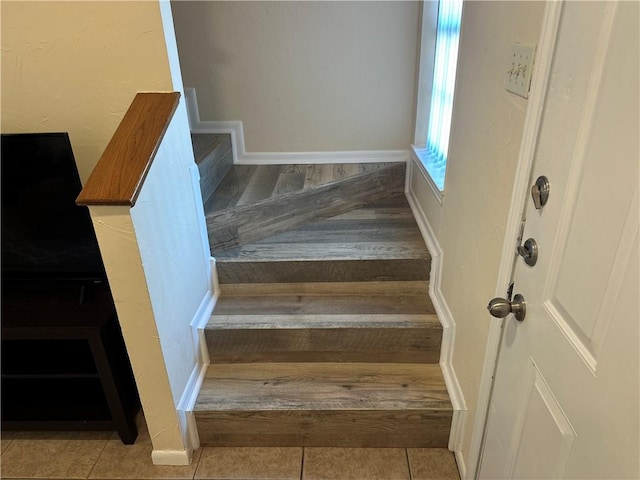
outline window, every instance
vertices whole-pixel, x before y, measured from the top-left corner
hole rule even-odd
[[[432,78],[428,125],[426,137],[416,131],[416,139],[425,138],[424,144],[414,148],[431,179],[440,193],[444,191],[445,178],[451,121],[458,51],[458,47],[462,9],[462,0],[440,0],[438,4],[437,23]],[[416,126],[424,126],[423,122],[417,121]],[[418,113],[424,112],[425,108],[421,109],[419,104]],[[425,34],[425,24],[423,19],[423,37]],[[424,58],[424,56],[421,60],[421,70]],[[421,71],[421,76],[426,72]],[[425,44],[423,38],[423,49]],[[419,94],[419,103],[421,99]]]

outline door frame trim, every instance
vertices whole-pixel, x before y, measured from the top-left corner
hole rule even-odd
[[[495,296],[504,296],[512,277],[515,262],[517,258],[515,254],[517,239],[527,200],[543,111],[551,73],[551,69],[564,0],[547,2],[546,5],[532,75],[532,85],[523,129],[523,133],[515,175],[509,212],[506,225],[500,264],[495,292]],[[504,320],[490,319],[490,327],[487,342],[470,448],[468,478],[478,478],[485,440],[486,429],[494,382],[494,375],[498,360]]]

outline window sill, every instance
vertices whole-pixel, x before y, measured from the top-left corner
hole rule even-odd
[[[422,175],[430,187],[434,195],[440,204],[442,204],[445,192],[444,189],[440,189],[429,171],[428,166],[430,164],[428,150],[422,145],[412,145],[412,151],[415,162]],[[441,183],[444,184],[444,174],[442,174]]]

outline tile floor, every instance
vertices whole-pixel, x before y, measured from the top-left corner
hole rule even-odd
[[[459,479],[453,454],[446,449],[362,448],[223,448],[205,447],[196,452],[190,466],[153,466],[150,459],[152,447],[148,432],[142,423],[137,441],[134,445],[123,445],[116,433],[102,432],[2,432],[0,467],[0,478],[5,479],[144,479],[233,479],[360,480],[431,479],[448,480]]]

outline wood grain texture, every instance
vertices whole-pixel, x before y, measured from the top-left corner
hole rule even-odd
[[[430,257],[406,199],[387,199],[387,204],[360,208],[344,214],[296,227],[288,231],[217,253],[219,277],[222,283],[291,282],[309,282],[397,280],[429,280]]]
[[[249,362],[358,362],[435,363],[439,361],[442,329],[435,315],[236,315],[218,316],[214,315],[204,331],[212,363]]]
[[[407,281],[399,282],[387,281],[385,282],[346,282],[342,283],[332,282],[281,283],[262,284],[258,283],[241,284],[220,284],[220,291],[222,296],[234,296],[247,295],[251,296],[268,295],[334,295],[338,294],[344,295],[394,296],[399,294],[428,296],[429,283],[425,281]]]
[[[285,260],[290,259],[321,260],[377,258],[429,258],[429,254],[415,222],[412,218],[385,218],[381,219],[326,220],[306,225],[219,253],[217,258],[234,258],[240,261],[246,259],[267,261],[273,259]]]
[[[302,190],[305,184],[306,170],[308,166],[302,165],[285,165],[283,168],[273,192],[273,196],[277,196],[284,195],[301,190]]]
[[[450,410],[451,406],[439,365],[367,363],[262,363],[258,364],[224,364],[210,365],[194,409],[195,412],[206,410],[231,411],[305,410],[370,410],[374,409],[397,410]]]
[[[78,205],[120,205],[133,206],[157,151],[178,104],[180,95],[177,91],[170,93],[138,93],[134,99],[77,199]]]
[[[235,206],[238,201],[242,196],[247,186],[250,182],[258,167],[250,165],[235,165],[229,171],[214,193],[204,205],[205,212],[216,211],[224,211],[229,208]]]
[[[452,411],[406,410],[389,410],[291,411],[245,411],[241,412],[221,411],[195,412],[201,446],[221,447],[240,446],[285,447],[358,447],[447,448],[452,416]]]
[[[283,166],[279,165],[261,165],[256,167],[255,173],[251,178],[245,190],[235,205],[239,206],[246,205],[255,203],[271,197],[276,189],[276,185],[282,172]]]
[[[217,261],[218,276],[220,283],[286,283],[309,282],[351,282],[380,281],[429,281],[430,259],[352,260],[290,261],[285,260],[265,262],[249,261],[237,261],[232,258],[222,258]]]
[[[288,193],[273,196],[259,202],[230,208],[242,195],[248,181],[243,182],[241,178],[228,187],[226,178],[219,189],[222,193],[226,188],[238,196],[227,195],[227,202],[218,202],[215,210],[212,206],[206,206],[206,219],[210,242],[214,256],[219,252],[274,235],[313,221],[338,215],[382,199],[404,195],[404,180],[405,168],[404,164],[397,164],[363,173],[344,179],[305,189],[292,190]],[[293,183],[300,185],[302,173],[288,173],[283,191],[291,187]],[[224,233],[234,230],[236,227],[238,234],[237,238],[227,238]],[[256,169],[244,175],[252,176]],[[292,169],[298,166],[288,166]],[[218,197],[217,191],[214,197]]]
[[[200,185],[203,203],[206,203],[220,184],[233,165],[233,158],[231,138],[229,134],[191,134],[195,160],[199,170],[200,178]]]
[[[452,410],[438,365],[395,364],[332,363],[266,364],[227,364],[210,366],[194,411],[202,445],[322,446],[380,446],[393,447],[420,446],[447,446]]]
[[[412,315],[435,314],[435,309],[428,296],[416,295],[391,295],[385,296],[355,295],[306,295],[284,294],[285,295],[231,296],[220,296],[212,315],[360,315]]]

